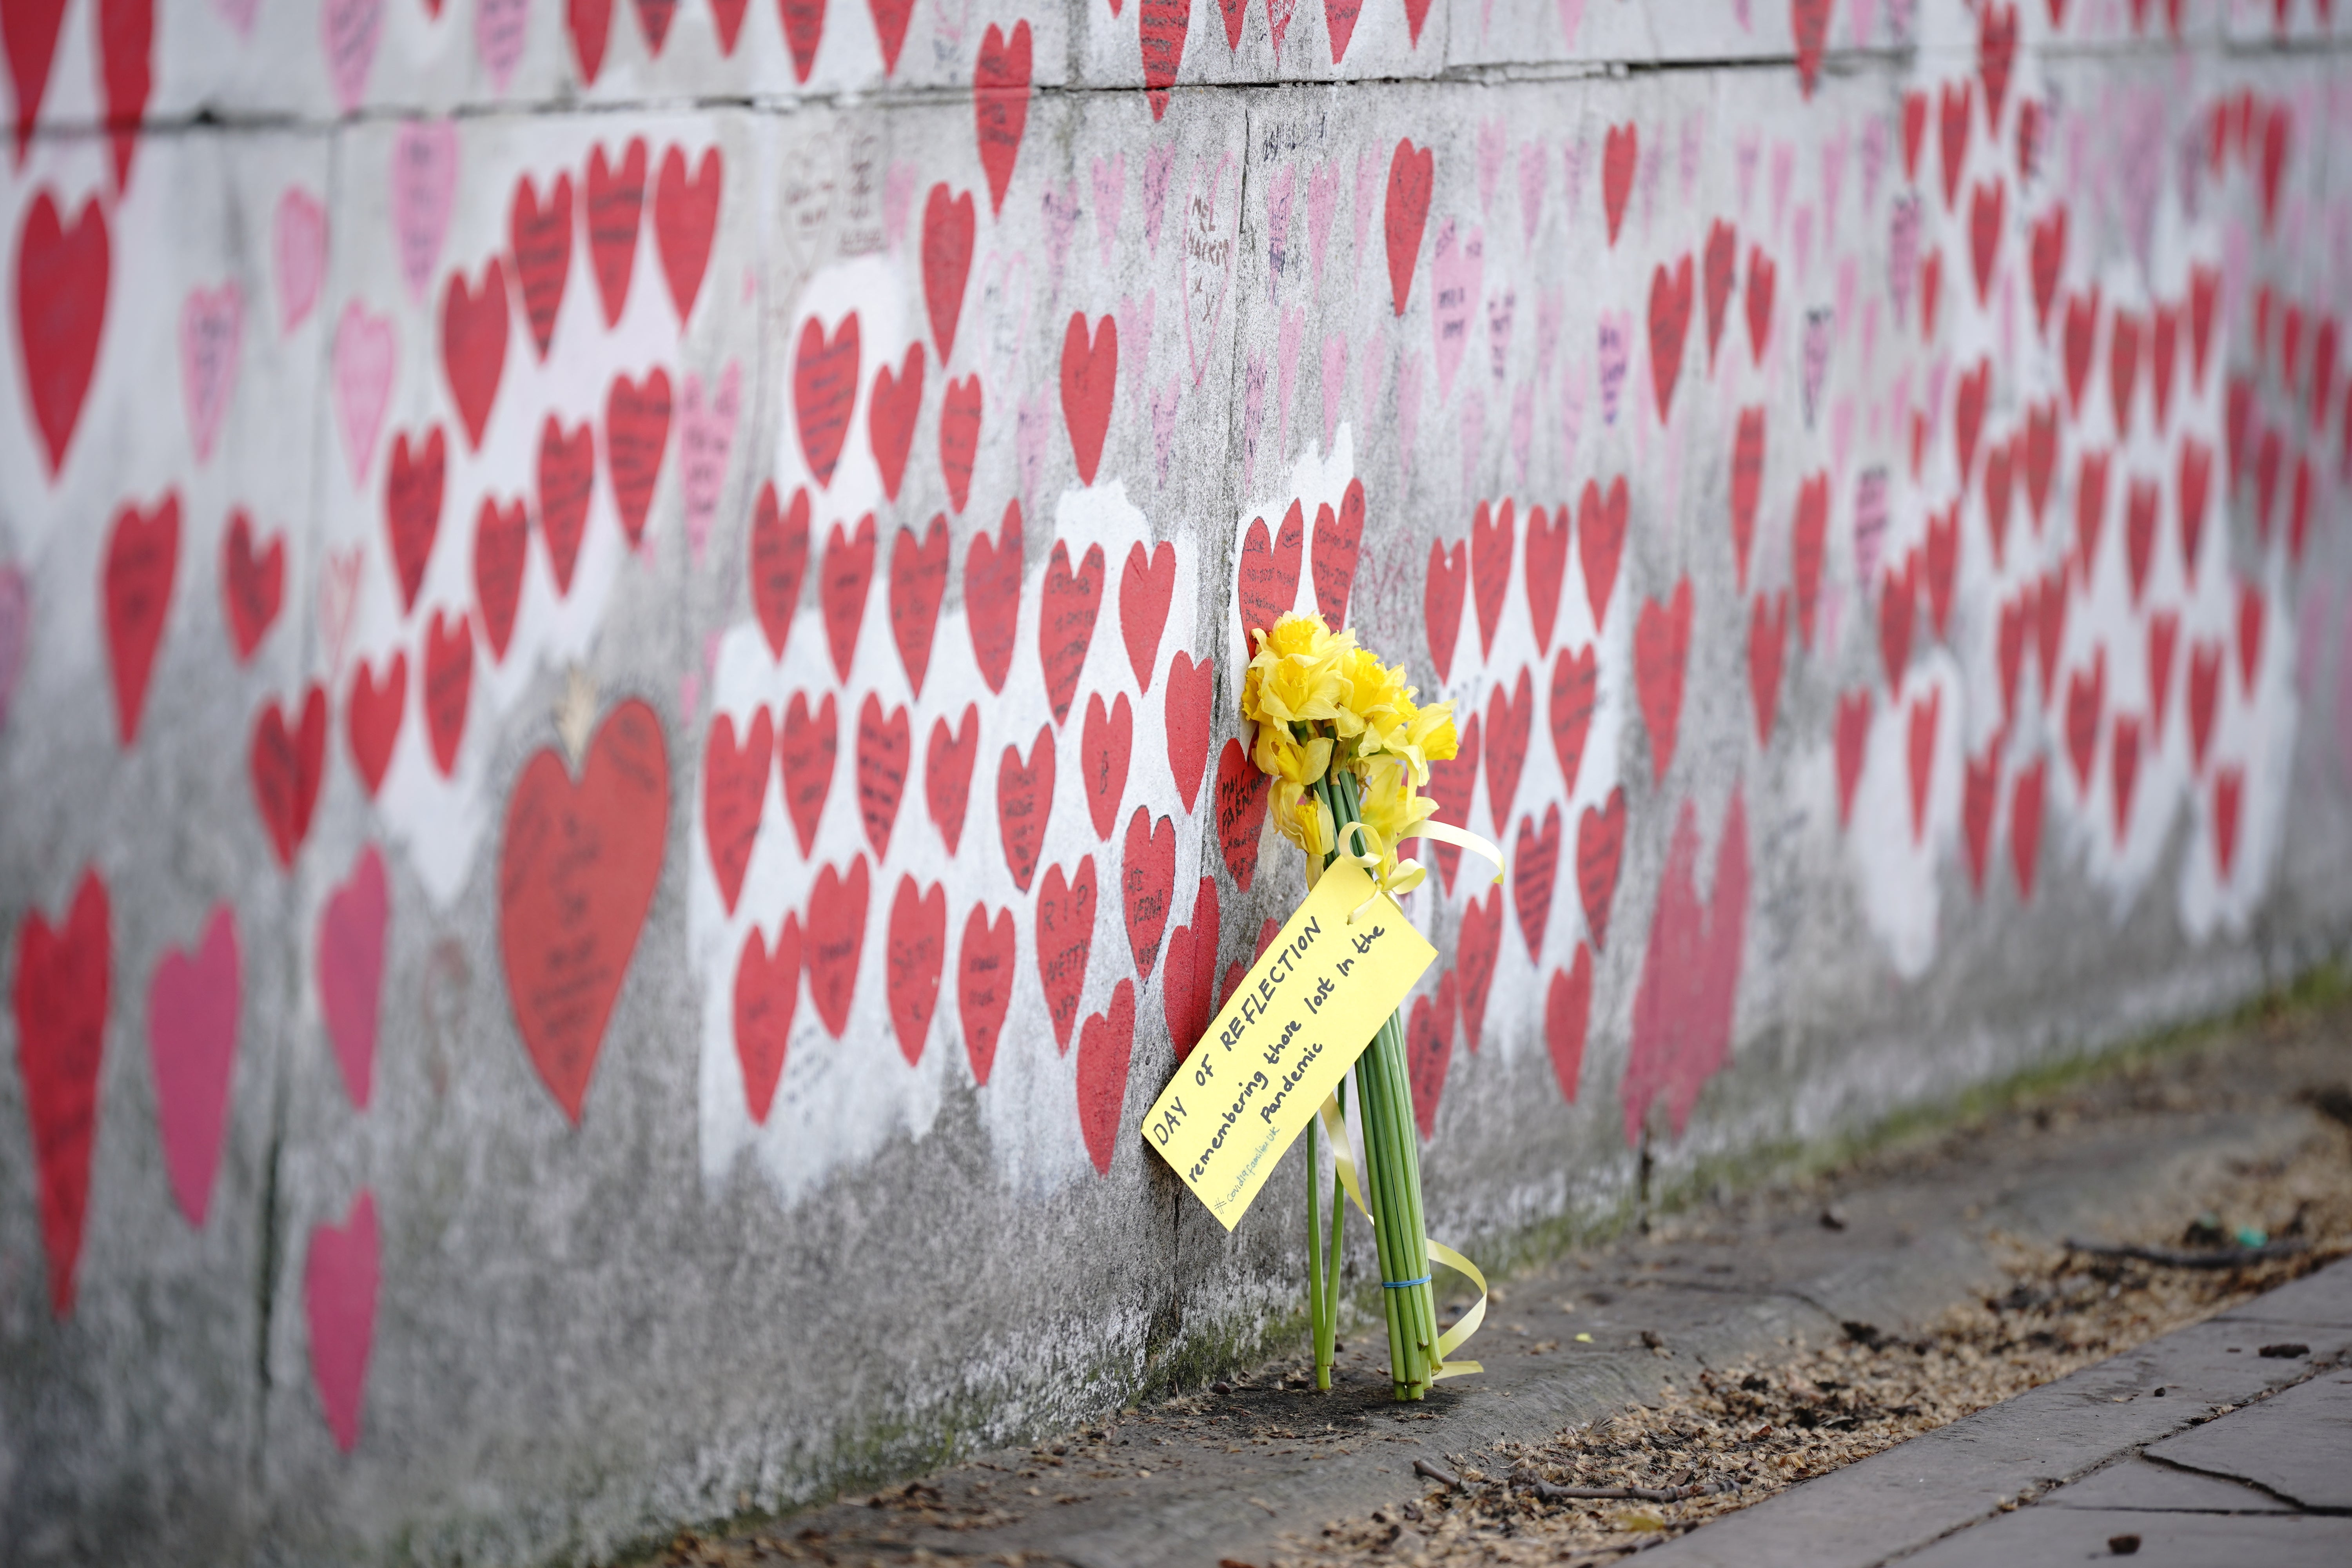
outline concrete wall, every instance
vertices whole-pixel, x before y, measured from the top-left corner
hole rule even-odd
[[[2341,349],[2352,246],[2352,20],[2306,0],[1807,0],[1024,4],[1017,0],[9,0],[5,33],[16,132],[0,176],[10,287],[0,424],[0,1555],[24,1562],[566,1560],[1072,1419],[1243,1352],[1297,1300],[1298,1161],[1228,1238],[1144,1149],[1139,1114],[1302,878],[1234,762],[1243,610],[1327,603],[1476,723],[1445,812],[1513,850],[1504,889],[1468,870],[1415,897],[1442,957],[1410,1011],[1433,1230],[1479,1249],[1621,1209],[1646,1141],[1664,1181],[2235,999],[2340,947],[2352,920],[2352,403]]]

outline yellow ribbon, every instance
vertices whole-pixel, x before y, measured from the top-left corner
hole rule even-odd
[[[1360,820],[1347,823],[1338,832],[1338,853],[1362,867],[1374,881],[1375,892],[1349,913],[1349,923],[1354,925],[1383,894],[1393,900],[1425,882],[1427,870],[1418,860],[1399,858],[1391,866],[1389,847],[1376,829]],[[1402,837],[1425,838],[1472,850],[1496,866],[1495,883],[1505,878],[1504,854],[1499,846],[1467,830],[1424,818]]]
[[[1442,1334],[1435,1348],[1439,1366],[1431,1374],[1432,1383],[1458,1375],[1484,1373],[1480,1362],[1446,1360],[1450,1352],[1465,1342],[1482,1324],[1487,1307],[1488,1284],[1483,1273],[1464,1256],[1423,1235],[1424,1246],[1432,1259],[1467,1277],[1478,1289],[1478,1300],[1454,1327]],[[1350,1198],[1370,1221],[1374,1218],[1356,1169],[1343,1116],[1335,1095],[1327,1098],[1318,1112],[1333,1152],[1335,1171]]]

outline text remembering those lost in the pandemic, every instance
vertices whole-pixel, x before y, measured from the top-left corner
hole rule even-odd
[[[1286,1150],[1434,959],[1435,951],[1356,863],[1342,858],[1330,868],[1257,961],[1145,1118],[1144,1136],[1230,1231],[1244,1214]]]

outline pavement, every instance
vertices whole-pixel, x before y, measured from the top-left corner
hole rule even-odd
[[[1835,1178],[1726,1198],[1497,1285],[1486,1329],[1470,1347],[1486,1373],[1446,1383],[1418,1406],[1391,1401],[1378,1332],[1354,1334],[1328,1394],[1304,1385],[1297,1359],[1169,1402],[781,1519],[753,1520],[668,1544],[664,1563],[988,1561],[1108,1568],[1196,1568],[1293,1560],[1326,1522],[1409,1507],[1433,1486],[1413,1462],[1538,1441],[1695,1385],[1704,1369],[1786,1355],[1791,1344],[1837,1342],[1856,1322],[1903,1337],[2004,1281],[2017,1248],[2077,1237],[2168,1240],[2229,1172],[2259,1168],[2341,1131],[2294,1096],[2348,1078],[2345,1016],[2297,1029],[2290,1048],[2205,1051],[2194,1070],[2108,1081],[2058,1106],[2018,1109],[1869,1158]],[[1983,1413],[1661,1544],[1664,1563],[1872,1564],[2016,1523],[2018,1500],[2128,1459],[2168,1475],[2185,1468],[2138,1452],[2311,1375],[2313,1368],[2352,1349],[2352,1274],[2341,1267],[2279,1293],[2286,1306],[2249,1306],[2167,1341],[2160,1368],[2147,1347],[1996,1408],[2041,1412],[2028,1428]],[[2142,1516],[2213,1519],[2192,1509],[2052,1506],[2029,1510],[2054,1530],[2163,1538]],[[2252,1529],[2311,1530],[2312,1519],[2267,1508]],[[2307,1339],[2309,1358],[2263,1359],[2261,1343]]]
[[[1643,1568],[2029,1568],[2119,1558],[2170,1568],[2352,1564],[2352,1260],[2346,1260],[2194,1326],[2018,1396],[1709,1524],[1643,1556]]]

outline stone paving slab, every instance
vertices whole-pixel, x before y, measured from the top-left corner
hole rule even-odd
[[[2330,1369],[2264,1403],[2150,1447],[2148,1456],[2178,1466],[2252,1483],[2306,1509],[2352,1510],[2352,1370]]]
[[[2135,1568],[2336,1568],[2352,1560],[2352,1519],[2299,1514],[2246,1516],[2032,1509],[2003,1516],[1903,1560],[1906,1568],[2078,1568],[2086,1561],[2127,1562]],[[2139,1543],[2131,1553],[2118,1555],[2108,1543],[2125,1535],[2137,1535]]]
[[[2294,1506],[2244,1482],[2161,1465],[2141,1456],[2124,1459],[2053,1494],[2043,1506],[2085,1510],[2222,1513],[2294,1513]]]

